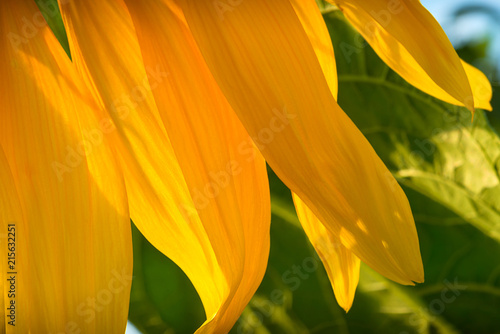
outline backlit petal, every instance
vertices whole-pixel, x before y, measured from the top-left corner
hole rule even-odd
[[[463,66],[468,77],[469,81],[472,91],[474,99],[475,107],[491,111],[492,107],[490,101],[491,101],[493,92],[491,84],[485,74],[475,67],[461,60]],[[444,93],[440,95],[437,91],[430,94],[446,102],[454,104],[459,104],[455,101],[450,97],[448,98]]]
[[[62,17],[66,27],[74,64],[82,73],[96,98],[109,113],[110,129],[106,133],[116,144],[118,154],[123,166],[131,214],[135,224],[153,245],[181,266],[201,295],[211,296],[210,300],[219,298],[217,287],[213,284],[219,279],[222,290],[225,284],[206,234],[199,218],[192,199],[152,96],[148,75],[155,79],[158,86],[164,84],[169,74],[159,66],[148,69],[143,68],[139,47],[132,24],[125,7],[117,2],[107,1],[102,2],[92,1],[86,3],[72,2],[60,4]],[[105,14],[96,16],[96,12]],[[212,280],[204,279],[212,276]]]
[[[96,333],[123,333],[126,327],[132,268],[131,230],[125,187],[120,169],[111,148],[96,131],[99,125],[100,113],[72,66],[68,57],[48,27],[34,2],[9,2],[0,3],[0,99],[3,103],[0,126],[0,144],[5,154],[20,201],[22,217],[16,224],[18,228],[16,257],[18,284],[16,288],[16,322],[20,327],[7,326],[7,333],[54,333],[69,332]]]
[[[189,31],[179,8],[172,2],[127,2],[139,36],[140,48],[129,15],[120,4],[91,1],[86,3],[73,3],[62,6],[63,16],[68,31],[75,62],[88,77],[102,103],[109,108],[118,97],[131,91],[146,78],[146,72],[141,64],[145,63],[146,69],[159,68],[165,74],[160,82],[149,76],[149,85],[142,92],[143,99],[134,104],[127,117],[114,117],[121,139],[125,142],[120,153],[132,165],[151,166],[142,174],[130,169],[126,181],[130,193],[132,217],[141,231],[154,245],[178,264],[192,281],[204,304],[208,319],[199,332],[227,332],[237,319],[258,286],[266,268],[269,245],[270,203],[264,159],[255,151],[251,140],[215,83],[203,60]],[[87,28],[96,27],[95,31]]]
[[[288,0],[265,1],[261,0],[239,2],[229,11],[222,12],[208,0],[181,0],[188,23],[210,69],[229,102],[275,172],[311,209],[333,235],[338,235],[344,245],[362,260],[391,279],[406,284],[423,280],[423,270],[419,252],[418,240],[409,204],[402,190],[364,137],[338,105],[333,97],[306,32]]]
[[[340,239],[327,230],[315,215],[299,197],[292,193],[298,217],[308,237],[319,256],[326,270],[339,305],[347,311],[352,305],[357,285],[359,280],[360,260],[341,243]],[[332,94],[336,99],[338,86],[334,55],[330,37],[317,6],[313,1],[302,1],[292,0],[292,4],[311,42]]]
[[[312,45],[329,86],[335,98],[337,97],[338,83],[335,57],[333,47],[329,33],[324,21],[321,13],[315,1],[307,0],[292,0],[291,3],[297,15],[300,20],[305,31]]]
[[[340,239],[325,228],[321,222],[307,206],[298,196],[293,195],[294,202],[298,217],[308,237],[319,256],[325,268],[333,288],[338,304],[347,312],[352,305],[357,285],[359,280],[360,264],[360,259],[350,251],[341,243]]]
[[[347,18],[373,47],[376,52],[397,72],[410,83],[430,94],[449,102],[453,101],[465,106],[473,112],[474,108],[474,99],[467,74],[451,43],[438,23],[430,13],[417,0],[336,0],[332,1],[338,5]],[[485,97],[480,97],[479,101],[484,101]],[[483,102],[476,105],[485,106]],[[428,84],[431,80],[435,84]]]

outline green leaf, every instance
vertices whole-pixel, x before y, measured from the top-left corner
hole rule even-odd
[[[57,0],[35,0],[44,18],[68,56],[71,58],[71,56],[68,39],[62,19]]]

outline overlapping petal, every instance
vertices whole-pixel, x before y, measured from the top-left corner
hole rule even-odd
[[[297,214],[305,232],[320,258],[326,270],[339,305],[347,311],[352,305],[357,285],[359,280],[360,260],[341,243],[339,238],[326,229],[323,224],[297,195],[292,193]],[[336,74],[335,61],[331,40],[321,14],[313,1],[291,1],[294,8],[311,42],[333,97],[337,99],[338,82]]]
[[[109,112],[109,120],[113,125],[107,135],[115,144],[119,158],[122,164],[129,198],[131,216],[135,224],[154,246],[171,258],[175,263],[184,263],[182,268],[191,279],[200,294],[209,296],[216,301],[220,298],[215,283],[219,280],[224,281],[212,249],[196,210],[194,201],[190,194],[151,92],[152,86],[164,84],[169,74],[160,66],[147,70],[142,66],[142,59],[132,23],[123,4],[111,1],[98,2],[90,1],[84,4],[79,2],[60,3],[61,12],[68,36],[74,64],[87,81],[88,86],[93,88],[92,92],[103,108]],[[149,83],[149,76],[156,82]],[[208,281],[203,277],[213,277]],[[96,11],[103,15],[95,15]]]
[[[405,284],[423,280],[423,272],[415,227],[408,202],[403,192],[364,137],[340,108],[331,93],[311,43],[290,2],[286,0],[266,1],[260,0],[239,2],[230,11],[220,12],[211,1],[181,0],[181,4],[188,23],[202,53],[217,82],[252,138],[267,138],[265,145],[258,146],[265,158],[277,174],[306,204],[333,235],[338,236],[344,246],[369,265],[393,280]]]
[[[179,265],[192,281],[204,304],[208,320],[198,332],[228,332],[257,288],[266,268],[269,244],[270,201],[264,160],[254,148],[252,141],[231,109],[209,72],[185,22],[181,11],[173,1],[127,1],[131,18],[121,2],[90,1],[85,3],[61,4],[64,22],[67,28],[74,61],[104,107],[111,111],[111,116],[116,124],[121,157],[129,169],[125,171],[130,198],[132,218],[144,235],[159,249]],[[122,96],[137,89],[138,85],[143,85],[141,101],[134,101],[125,118],[113,113],[114,102]],[[146,77],[148,69],[159,69],[163,74],[160,81],[153,76]],[[132,23],[134,23],[139,39],[138,43]]]
[[[0,126],[0,144],[6,159],[1,158],[2,198],[2,226],[12,220],[16,225],[16,326],[5,325],[8,333],[48,333],[78,331],[89,333],[123,333],[127,319],[132,267],[132,250],[129,214],[124,182],[112,149],[96,131],[99,127],[100,113],[58,41],[48,27],[34,2],[8,2],[0,3],[0,98],[3,103]]]
[[[466,106],[472,111],[474,107],[491,110],[490,100],[492,93],[491,86],[486,77],[479,70],[460,60],[443,30],[434,18],[418,1],[408,0],[389,1],[385,0],[336,0],[332,1],[338,5],[346,17],[387,64],[411,84],[425,92],[449,103]]]
[[[304,30],[307,34],[324,74],[326,80],[334,96],[336,97],[338,88],[338,83],[335,57],[333,47],[330,36],[322,15],[315,1],[292,0],[291,3],[301,23]]]
[[[308,237],[324,265],[334,291],[338,303],[347,312],[352,305],[357,285],[359,280],[360,264],[360,259],[344,246],[339,238],[324,227],[322,223],[298,196],[294,194],[293,198],[298,217]]]

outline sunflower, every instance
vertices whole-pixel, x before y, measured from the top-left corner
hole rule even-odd
[[[231,329],[262,280],[269,252],[270,203],[266,162],[292,191],[297,213],[305,231],[327,269],[338,302],[346,311],[352,306],[361,261],[397,283],[410,285],[424,280],[417,233],[407,197],[362,134],[337,103],[337,82],[334,52],[321,13],[313,0],[132,0],[76,1],[58,0],[69,43],[71,60],[44,20],[34,1],[3,1],[0,5],[0,62],[2,111],[0,128],[1,230],[16,226],[15,268],[2,270],[2,283],[14,276],[16,298],[4,297],[2,329],[13,330],[8,321],[15,321],[15,332],[123,333],[126,323],[132,271],[130,217],[146,238],[185,272],[201,297],[207,318],[198,333],[226,333]],[[364,1],[338,1],[336,5],[386,63],[415,87],[447,102],[465,106],[473,112],[475,107],[490,109],[491,88],[483,73],[461,61],[435,19],[415,0],[368,0]],[[56,7],[39,5],[46,15],[60,12]],[[357,52],[348,43],[343,52]],[[11,286],[5,283],[3,296],[7,296]],[[14,300],[14,320],[8,308]]]

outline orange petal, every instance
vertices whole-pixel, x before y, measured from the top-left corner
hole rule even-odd
[[[475,105],[483,108],[489,106],[489,98],[482,92],[489,86],[489,82],[472,71],[465,69],[454,49],[443,30],[434,18],[418,1],[406,0],[399,1],[379,0],[336,0],[331,2],[336,2],[347,18],[388,65],[410,83],[425,92],[448,102],[465,106],[473,112]]]
[[[152,243],[181,267],[192,281],[204,304],[208,320],[199,332],[225,332],[230,329],[258,286],[266,268],[269,244],[270,205],[265,164],[260,154],[255,152],[249,137],[212,78],[192,38],[179,8],[172,2],[126,2],[136,26],[140,47],[137,42],[130,18],[120,4],[95,2],[73,3],[63,10],[63,17],[67,26],[75,63],[88,78],[104,105],[111,105],[116,98],[133,90],[139,84],[144,84],[143,100],[134,105],[127,117],[114,117],[124,144],[119,153],[132,165],[148,166],[142,174],[130,169],[126,185],[130,189],[132,214],[135,223]],[[147,69],[159,69],[165,74],[160,82],[151,76],[143,83],[146,73],[142,66],[143,61]],[[88,26],[101,27],[93,31],[88,30]]]
[[[307,205],[333,235],[338,235],[344,245],[363,261],[393,280],[406,284],[423,280],[423,271],[416,231],[409,204],[402,190],[364,137],[337,104],[331,92],[308,36],[289,1],[285,0],[268,1],[258,0],[241,2],[223,13],[208,0],[181,0],[184,14],[199,47],[216,80],[245,127],[274,171]]]
[[[35,3],[29,2],[3,2],[0,6],[0,75],[2,79],[0,86],[0,98],[3,102],[0,130],[0,143],[12,174],[9,189],[14,184],[19,197],[22,217],[16,218],[18,250],[16,254],[16,266],[18,281],[16,288],[16,327],[7,325],[7,332],[34,333],[76,332],[93,333],[123,333],[126,327],[132,268],[132,250],[130,224],[125,187],[120,169],[111,148],[97,130],[99,126],[100,114],[59,43],[45,23]]]
[[[339,238],[327,230],[321,222],[300,198],[294,194],[293,198],[298,217],[308,237],[319,256],[325,268],[335,294],[338,303],[347,312],[351,307],[353,302],[356,289],[359,281],[360,265],[360,260],[350,251],[344,246]]]
[[[291,3],[310,41],[324,74],[333,96],[337,99],[338,85],[338,81],[334,51],[330,36],[322,15],[315,1],[305,0],[291,0]]]

